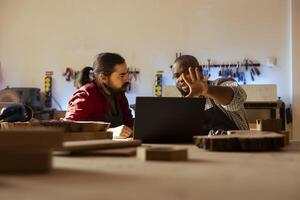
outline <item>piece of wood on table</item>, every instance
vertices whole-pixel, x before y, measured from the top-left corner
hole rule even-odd
[[[54,128],[58,129],[59,128],[63,130],[61,131],[81,131],[81,129],[80,125],[72,122],[68,122],[53,120],[44,120],[42,121],[38,121],[20,122],[2,122],[1,125],[1,130],[5,130],[21,128],[27,128],[25,129],[34,128],[38,128],[36,127],[45,128]]]
[[[104,131],[108,129],[110,125],[111,124],[107,122],[97,121],[75,121],[77,122],[73,122],[80,125],[81,129],[81,131]]]
[[[113,138],[113,134],[112,132],[102,131],[95,131],[91,132],[63,132],[63,141],[75,141],[90,140],[94,140],[99,139],[97,140],[104,139],[111,139]]]
[[[17,128],[33,128],[40,127],[40,123],[36,121],[32,122],[1,122],[1,130],[5,130]]]
[[[131,147],[136,147],[141,145],[141,140],[123,141],[107,140],[103,139],[105,140],[97,140],[77,141],[73,141],[63,142],[63,146],[60,148],[55,149],[58,151],[76,152],[85,151],[97,150],[108,149],[124,148]]]
[[[79,123],[81,124],[70,122],[66,122],[48,121],[46,122],[5,122],[1,123],[2,128],[0,129],[3,130],[17,129],[26,130],[32,130],[32,128],[39,128],[45,130],[49,128],[50,129],[51,129],[55,128],[57,131],[62,132],[63,137],[63,141],[76,141],[83,140],[106,139],[112,139],[113,137],[113,133],[104,130],[109,123],[104,124],[102,123],[97,123],[93,124],[87,123]],[[76,133],[75,130],[80,130]],[[81,131],[83,130],[88,130],[86,131]],[[101,131],[96,131],[99,130]]]
[[[21,173],[46,172],[50,171],[52,167],[52,150],[55,148],[60,148],[62,145],[62,133],[54,129],[43,129],[39,128],[25,129],[12,129],[8,130],[0,131],[0,173],[6,173],[10,172],[15,173]]]
[[[56,155],[81,156],[111,156],[124,157],[135,156],[136,154],[136,147],[126,147],[122,148],[106,149],[95,150],[83,151],[78,151],[61,154],[58,152]]]
[[[68,132],[77,132],[84,131],[88,132],[97,131],[104,131],[108,129],[110,125],[110,123],[98,121],[71,121],[51,120],[43,120],[41,121],[20,122],[1,122],[1,128],[5,130],[5,129],[16,128],[25,128],[40,127],[44,127],[61,128]]]
[[[59,127],[64,129],[64,131],[69,132],[86,132],[101,131],[105,131],[109,128],[110,124],[110,123],[98,121],[66,121],[52,120],[48,120],[46,121],[42,121],[39,123],[43,126],[54,127]]]
[[[184,161],[188,160],[188,151],[186,148],[170,147],[158,147],[145,146],[141,147],[138,147],[137,150],[137,159],[145,161],[151,161],[149,160],[158,161]]]
[[[48,149],[44,149],[40,148],[33,152],[31,151],[28,152],[25,148],[19,150],[23,152],[16,153],[14,149],[14,152],[5,152],[5,151],[0,153],[0,173],[40,173],[49,172],[52,168],[52,150]]]
[[[280,134],[274,132],[266,131],[250,131],[247,130],[243,131],[231,131],[229,135],[223,135],[201,136],[195,136],[194,139],[196,145],[201,148],[211,151],[266,151],[278,149],[284,147],[284,136]]]
[[[62,133],[60,129],[50,128],[42,128],[38,127],[38,128],[23,129],[19,128],[6,130],[1,130],[0,133],[0,147],[6,147],[10,148],[15,147],[23,147],[23,146],[27,148],[44,147],[61,147],[62,145],[63,137]]]
[[[283,130],[272,131],[264,130],[263,131],[257,130],[252,130],[249,132],[249,130],[234,130],[232,131],[227,131],[230,136],[231,132],[232,134],[236,133],[241,134],[246,133],[261,133],[263,134],[276,133],[280,134],[284,136],[284,145],[288,145],[289,143],[289,131]]]

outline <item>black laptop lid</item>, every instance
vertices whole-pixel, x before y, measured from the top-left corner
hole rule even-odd
[[[205,98],[191,98],[169,97],[136,97],[136,104],[135,121],[134,132],[134,138],[142,140],[145,143],[183,143],[192,142],[192,136],[197,135],[208,134],[202,130],[204,130],[204,114]]]

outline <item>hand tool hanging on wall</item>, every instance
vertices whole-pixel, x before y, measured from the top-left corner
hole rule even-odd
[[[66,81],[71,81],[72,78],[74,78],[74,72],[72,68],[68,67],[64,70],[66,71],[63,73],[63,77],[64,76]]]
[[[244,60],[244,65],[246,69],[247,72],[248,70],[249,64],[249,60],[250,59],[246,58]]]
[[[211,61],[210,59],[207,59],[207,64],[204,62],[203,61],[201,66],[200,66],[202,69],[203,76],[209,76],[210,75],[210,71]]]
[[[68,82],[73,80],[74,82],[74,87],[78,87],[78,85],[77,80],[80,73],[80,71],[77,71],[71,68],[72,67],[68,67],[65,70],[64,74],[63,72],[63,76],[64,76],[66,81],[68,81]],[[88,67],[90,66],[85,66]]]
[[[253,71],[253,74],[259,76],[260,74],[260,70],[257,68],[252,60],[249,60],[249,63],[253,66],[251,70]]]
[[[257,68],[261,65],[259,63],[255,63],[251,60],[247,58],[246,58],[241,62],[238,61],[236,64],[229,63],[231,64],[210,64],[209,67],[217,67],[218,69],[218,75],[223,78],[226,78],[231,77],[237,79],[238,82],[243,82],[243,84],[246,84],[246,76],[245,72],[248,71],[249,71],[250,75],[252,81],[255,81],[255,76],[259,76],[261,73],[259,69]],[[206,73],[205,69],[206,65],[204,64],[200,65],[203,69],[203,73]]]
[[[255,73],[253,69],[252,68],[250,72],[251,80],[254,81],[255,81],[254,77]]]
[[[128,72],[128,74],[129,78],[128,76],[129,82],[129,84],[127,88],[127,92],[130,92],[132,88],[133,83],[136,81],[137,81],[138,74],[141,72],[139,71],[135,68],[129,67]]]
[[[181,56],[182,56],[182,52],[176,52],[176,59]]]

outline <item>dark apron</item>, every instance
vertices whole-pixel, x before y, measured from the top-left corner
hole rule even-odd
[[[219,129],[226,130],[224,131],[231,130],[237,130],[239,129],[233,121],[211,100],[213,107],[205,111],[206,126],[205,127],[206,131],[209,132],[210,130],[214,130],[215,131]]]
[[[110,128],[115,128],[113,127],[121,126],[123,123],[123,117],[122,112],[120,106],[116,101],[114,98],[114,100],[110,99],[109,101],[110,109],[110,114],[102,116],[100,119],[100,121],[102,121],[110,123]],[[113,107],[112,104],[115,104],[114,109],[111,107]]]
[[[101,117],[100,121],[102,121],[106,122],[111,123],[110,126],[110,128],[115,128],[113,127],[121,126],[123,123],[123,118],[121,114],[120,114],[116,116],[114,115],[105,115]]]

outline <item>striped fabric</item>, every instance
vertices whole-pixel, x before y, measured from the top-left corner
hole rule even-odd
[[[244,91],[234,79],[228,78],[230,79],[218,79],[214,81],[209,81],[209,84],[212,85],[224,86],[231,87],[234,92],[234,96],[232,100],[228,105],[223,105],[214,103],[210,102],[213,100],[206,98],[206,102],[205,109],[206,110],[210,109],[215,104],[229,117],[229,119],[233,120],[237,126],[240,130],[249,130],[248,119],[245,111],[244,104],[247,98],[246,92]]]

